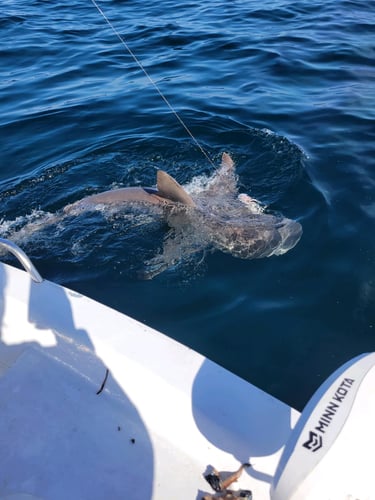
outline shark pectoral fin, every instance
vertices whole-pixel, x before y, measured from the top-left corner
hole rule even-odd
[[[190,196],[175,179],[165,172],[161,170],[157,171],[157,184],[158,194],[163,197],[172,201],[182,203],[189,206],[195,206],[194,202]]]
[[[164,239],[163,246],[160,252],[152,258],[146,261],[143,273],[143,279],[151,279],[166,270],[176,265],[181,260],[183,253],[183,236],[181,232],[174,229],[170,229]]]
[[[195,270],[202,262],[204,257],[198,258],[200,253],[204,252],[205,246],[200,242],[195,240],[193,234],[189,232],[187,234],[182,228],[176,229],[172,228],[168,232],[165,237],[161,251],[154,257],[144,262],[144,269],[141,277],[144,279],[150,279],[167,270],[180,265],[193,265]]]
[[[226,170],[229,171],[234,171],[235,165],[231,157],[228,153],[224,152],[222,155],[222,160],[221,167]]]

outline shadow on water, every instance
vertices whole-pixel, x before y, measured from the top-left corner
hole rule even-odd
[[[2,410],[0,426],[0,439],[2,443],[0,474],[0,492],[6,495],[27,494],[37,498],[89,498],[94,499],[131,497],[136,500],[146,500],[152,498],[153,476],[153,450],[147,430],[137,410],[110,372],[104,390],[99,392],[108,369],[96,354],[88,332],[78,326],[66,291],[48,282],[38,283],[31,282],[27,310],[11,296],[4,267],[0,263],[0,318],[1,322],[0,341],[0,399]]]

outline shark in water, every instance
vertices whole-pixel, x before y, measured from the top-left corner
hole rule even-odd
[[[237,176],[234,163],[229,154],[223,153],[221,166],[205,183],[204,188],[194,194],[194,190],[189,193],[174,179],[164,171],[158,170],[156,188],[132,187],[112,190],[86,197],[64,208],[65,215],[75,214],[105,206],[122,207],[126,204],[139,204],[151,208],[158,207],[170,228],[164,240],[163,248],[154,258],[146,262],[145,278],[152,278],[163,271],[194,255],[206,250],[218,250],[243,259],[252,259],[284,254],[295,246],[301,238],[302,228],[299,223],[279,215],[266,214],[257,201],[244,193],[238,194]]]

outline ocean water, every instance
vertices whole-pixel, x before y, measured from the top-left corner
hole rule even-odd
[[[296,247],[284,255],[257,260],[242,260],[220,252],[204,254],[198,259],[188,259],[150,280],[141,280],[139,272],[146,261],[159,252],[166,232],[165,224],[142,212],[103,210],[44,224],[68,204],[90,194],[119,187],[155,184],[156,169],[164,169],[184,185],[196,185],[216,170],[163,101],[91,1],[2,0],[0,12],[0,196],[1,210],[0,235],[20,243],[45,278],[61,283],[128,314],[186,344],[294,407],[301,409],[318,386],[335,369],[350,358],[375,349],[375,187],[374,154],[375,133],[374,2],[343,0],[305,1],[182,1],[100,0],[98,4],[216,166],[225,150],[236,160],[240,191],[257,198],[270,210],[301,222],[304,235]]]

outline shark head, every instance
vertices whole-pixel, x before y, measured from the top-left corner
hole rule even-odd
[[[257,214],[248,216],[246,221],[234,223],[230,221],[224,225],[217,225],[213,232],[212,243],[213,247],[224,252],[243,259],[253,259],[267,257],[274,255],[282,255],[294,247],[298,242],[302,234],[302,228],[299,223],[289,219],[268,214]]]
[[[279,225],[277,229],[279,234],[281,238],[281,242],[273,252],[272,255],[281,255],[287,252],[293,248],[299,241],[302,235],[303,230],[301,224],[296,221],[287,218],[283,218]]]

